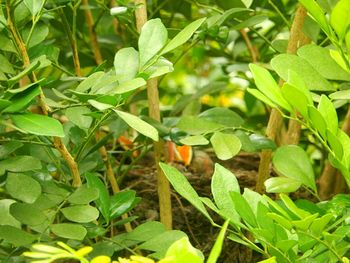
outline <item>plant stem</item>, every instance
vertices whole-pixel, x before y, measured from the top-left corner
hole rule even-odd
[[[158,193],[160,212],[160,221],[164,224],[167,229],[172,229],[172,211],[170,186],[169,182],[166,178],[159,165],[160,160],[162,155],[164,155],[164,150],[162,141],[153,143],[155,156],[155,160],[157,169],[157,181]],[[160,114],[159,103],[158,82],[156,78],[147,81],[147,93],[149,108],[149,113],[150,117],[158,121],[161,121]],[[146,23],[147,19],[147,15],[146,0],[135,0],[135,5],[141,4],[140,8],[136,9],[135,13],[136,19],[136,24],[138,32],[142,32],[141,31],[142,26]]]
[[[16,27],[12,18],[13,12],[11,8],[11,2],[12,1],[8,0],[6,5],[7,17],[7,21],[8,27],[13,37],[14,42],[19,49],[22,59],[24,66],[26,67],[30,65],[30,61],[28,53],[25,44],[22,39]],[[77,164],[72,156],[63,143],[60,137],[53,137],[55,147],[60,153],[67,163],[69,167],[72,174],[73,182],[73,186],[78,187],[81,185],[81,180]],[[40,90],[39,101],[41,109],[44,115],[48,115],[50,109],[45,101],[45,96],[42,90],[41,86],[39,86]],[[33,70],[32,75],[33,81],[36,82],[37,78]]]
[[[97,42],[97,37],[94,26],[94,22],[93,18],[92,13],[89,7],[89,3],[88,0],[82,0],[82,4],[85,6],[84,11],[84,13],[88,29],[90,39],[92,47],[95,60],[97,65],[100,65],[103,61],[98,41]]]
[[[303,6],[298,6],[293,22],[291,30],[290,37],[288,44],[287,53],[291,54],[295,54],[297,50],[300,46],[305,44],[309,41],[307,37],[303,34],[302,30],[304,23],[305,18],[307,14]],[[260,193],[264,193],[264,181],[269,177],[272,154],[272,150],[263,150],[260,156],[259,172],[257,181],[256,186],[256,191]],[[272,109],[270,117],[268,123],[266,133],[267,137],[275,141],[282,127],[283,121],[282,116],[276,109]],[[299,123],[292,120],[290,123],[290,130],[288,130],[287,136],[285,140],[286,142],[295,144],[299,141],[300,135],[300,131],[301,127]],[[283,81],[280,81],[280,87],[283,83]]]

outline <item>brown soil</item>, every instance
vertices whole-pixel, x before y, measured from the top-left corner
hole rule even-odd
[[[219,229],[212,226],[206,218],[191,205],[174,191],[172,193],[173,215],[173,228],[184,231],[189,237],[193,245],[208,256],[218,234]],[[125,187],[136,190],[138,195],[142,198],[141,203],[133,211],[133,215],[139,216],[137,223],[142,223],[148,220],[159,220],[155,173],[155,169],[152,160],[146,160],[137,168],[133,169],[125,179]],[[232,160],[223,162],[212,157],[213,161],[221,164],[235,174],[243,191],[244,188],[254,188],[256,180],[259,158],[258,154],[251,154],[241,153]],[[210,184],[211,184],[212,165],[206,165],[206,171],[200,168],[201,172],[196,167],[203,167],[203,165],[194,164],[187,168],[180,164],[174,164],[174,166],[184,174],[200,196],[211,198]],[[218,263],[233,263],[246,262],[244,263],[256,262],[262,259],[259,254],[253,253],[245,247],[226,238],[222,253]],[[211,214],[216,223],[223,224],[222,219],[212,212]]]

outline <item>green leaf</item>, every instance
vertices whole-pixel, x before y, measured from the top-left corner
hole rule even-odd
[[[326,122],[321,113],[313,106],[308,106],[308,111],[309,119],[313,126],[321,135],[325,140],[326,138],[326,131],[327,127]]]
[[[345,89],[347,90],[343,90],[337,91],[333,93],[329,94],[329,98],[331,98],[333,100],[350,100],[350,89]]]
[[[226,108],[215,107],[201,113],[198,117],[209,121],[224,125],[224,126],[231,127],[240,127],[244,122],[244,120],[236,113]]]
[[[191,23],[178,33],[174,38],[170,40],[161,52],[161,55],[165,54],[178,47],[188,41],[194,33],[203,23],[206,19],[207,18],[201,18]]]
[[[310,227],[310,231],[316,236],[317,236],[321,235],[324,230],[332,219],[334,219],[334,215],[331,213],[327,213],[329,214],[326,214],[321,217],[314,220]]]
[[[219,164],[215,164],[215,168],[211,183],[211,190],[216,206],[226,214],[235,222],[239,220],[239,216],[234,209],[234,204],[231,197],[230,192],[232,191],[240,193],[240,188],[237,180],[235,175],[230,171],[225,168]]]
[[[88,103],[91,105],[95,108],[102,112],[106,110],[114,107],[114,106],[110,104],[102,103],[98,101],[91,99],[90,100],[89,98]]]
[[[43,4],[44,0],[24,0],[24,3],[31,13],[33,17],[37,15],[37,14],[40,10],[41,5]]]
[[[2,71],[4,73],[15,74],[15,70],[14,70],[12,65],[4,55],[0,54],[0,62],[1,60],[0,68],[0,72]]]
[[[8,225],[13,226],[17,228],[19,228],[21,227],[21,223],[9,213],[10,207],[13,203],[16,203],[16,201],[11,199],[3,199],[1,200],[0,201],[0,215],[1,213],[0,221],[0,225]]]
[[[246,200],[246,199],[242,197],[240,193],[234,192],[230,192],[231,197],[233,201],[235,208],[235,209],[244,221],[252,227],[258,227],[258,225],[254,214],[250,206]]]
[[[308,104],[313,105],[313,99],[311,93],[307,87],[305,83],[301,77],[295,72],[291,70],[289,70],[288,73],[288,83],[296,88],[301,92],[302,92],[307,99],[308,103]]]
[[[301,182],[296,180],[292,178],[282,177],[273,177],[268,179],[264,182],[264,183],[266,190],[267,193],[288,193],[297,191],[300,187],[301,186]]]
[[[348,0],[340,0],[336,5],[333,10],[330,17],[330,23],[334,29],[338,36],[340,40],[343,40],[345,36],[349,29],[350,24],[350,20],[348,18],[350,11],[350,1]]]
[[[192,136],[186,137],[180,140],[181,143],[185,145],[191,145],[189,146],[200,145],[205,145],[209,144],[209,141],[202,135],[196,135]]]
[[[131,80],[132,79],[137,75],[139,68],[139,53],[134,48],[130,47],[126,48],[123,48],[119,50],[116,54],[114,58],[114,66],[116,74],[116,76],[118,79],[120,83]]]
[[[110,216],[112,220],[113,219],[116,218],[126,213],[135,206],[136,192],[132,190],[127,190],[129,191],[122,191],[117,193],[113,196],[111,198]]]
[[[343,156],[344,151],[343,146],[340,140],[338,139],[340,138],[328,129],[326,131],[326,135],[328,142],[328,143],[338,159],[341,160]]]
[[[84,185],[79,188],[70,196],[69,195],[68,202],[70,202],[72,204],[88,204],[93,201],[96,200],[99,196],[99,190],[96,188],[89,188],[85,185]]]
[[[192,246],[190,242],[189,241],[188,237],[184,237],[174,242],[168,249],[166,253],[165,258],[171,258],[171,263],[182,263],[186,262],[197,263],[203,263],[203,262],[202,258],[198,255],[198,250]]]
[[[21,129],[29,133],[37,135],[50,136],[65,137],[62,124],[57,120],[47,116],[37,114],[27,113],[26,114],[16,115],[12,115],[11,118],[16,126]]]
[[[15,203],[10,206],[10,212],[12,216],[22,223],[27,225],[34,226],[42,224],[47,218],[44,213],[32,204],[20,203]]]
[[[215,152],[215,153],[220,160],[227,160],[238,154],[242,146],[240,141],[236,135],[219,132],[215,132],[211,138],[210,137],[210,141]]]
[[[302,209],[298,208],[290,198],[285,194],[281,193],[280,196],[281,199],[287,208],[295,215],[301,219],[303,219],[309,217],[311,214],[308,212]]]
[[[335,135],[337,134],[338,128],[338,120],[337,113],[333,104],[328,98],[327,96],[322,94],[319,102],[318,109],[325,121],[328,129]]]
[[[6,172],[4,171],[19,172],[31,171],[34,170],[39,169],[43,166],[41,166],[41,162],[37,159],[31,156],[22,156],[24,155],[20,156],[10,157],[4,160],[0,161],[0,175],[4,174]]]
[[[177,192],[188,201],[195,207],[205,216],[209,219],[209,221],[213,223],[213,221],[204,206],[199,197],[197,193],[193,188],[184,175],[179,172],[176,168],[170,166],[163,163],[159,164],[165,175],[176,191]]]
[[[324,32],[329,33],[330,30],[328,24],[327,20],[322,9],[315,0],[299,0],[299,1],[306,9],[312,16],[317,22],[323,30]]]
[[[108,94],[114,95],[115,94],[123,94],[137,89],[141,87],[146,85],[146,81],[142,78],[136,78],[124,82],[122,83],[114,89],[109,92]]]
[[[150,138],[154,140],[154,141],[158,141],[159,137],[158,136],[158,131],[152,126],[138,117],[126,112],[123,112],[118,110],[114,110],[117,115],[131,127],[137,131],[145,136]]]
[[[60,210],[67,219],[74,222],[83,223],[88,223],[93,221],[97,219],[99,215],[99,213],[97,209],[96,208],[89,205],[76,205],[72,206],[66,207]]]
[[[152,58],[164,47],[168,39],[168,34],[167,30],[159,18],[149,20],[143,25],[138,42],[140,62],[140,70]]]
[[[273,108],[277,108],[277,106],[274,102],[273,103],[270,99],[257,89],[247,88],[247,92],[248,92],[258,99],[260,100],[269,106]]]
[[[265,69],[261,67],[254,64],[249,64],[249,67],[253,75],[257,88],[270,100],[274,103],[289,111],[291,111],[291,109],[289,105],[282,96],[280,88],[269,72]]]
[[[29,74],[37,68],[39,67],[40,63],[39,61],[35,61],[37,62],[33,62],[25,68],[17,75],[8,80],[8,85],[12,86],[14,84],[24,77],[25,76]]]
[[[153,251],[160,253],[164,255],[170,246],[172,244],[176,241],[184,237],[187,237],[185,233],[181,231],[177,230],[169,230],[162,233],[153,237],[145,242],[138,247],[142,249]]]
[[[28,233],[15,227],[6,225],[7,226],[0,226],[0,239],[4,239],[5,241],[10,243],[17,247],[27,245],[32,243],[36,240],[36,236]]]
[[[317,71],[325,78],[329,79],[336,80],[350,81],[350,74],[341,67],[334,60],[331,56],[329,50],[321,47],[314,44],[303,46],[297,50],[298,56],[299,56],[305,59]]]
[[[82,129],[86,129],[90,128],[91,124],[93,120],[92,117],[86,115],[92,112],[90,110],[88,107],[83,106],[79,106],[77,107],[73,107],[66,109],[65,114],[69,120],[80,128]]]
[[[28,203],[33,203],[40,196],[41,192],[41,188],[40,184],[29,176],[25,175],[26,174],[9,173],[7,177],[6,184],[6,189],[8,193],[9,194],[14,198],[22,201]]]
[[[227,220],[222,227],[218,236],[216,239],[216,240],[207,260],[207,263],[216,263],[221,253],[226,232],[228,227],[229,221]]]
[[[56,235],[63,238],[78,240],[83,240],[87,233],[87,231],[82,225],[76,224],[67,223],[63,223],[61,224],[54,224],[50,226],[51,231]]]
[[[280,225],[288,230],[291,230],[293,227],[292,223],[291,222],[291,221],[280,215],[275,213],[267,213],[267,216],[272,219]]]
[[[75,91],[78,92],[85,92],[89,90],[101,77],[105,75],[106,74],[102,71],[97,71],[99,72],[95,72],[82,81],[76,88]]]
[[[288,103],[299,113],[306,119],[308,119],[308,106],[309,102],[306,96],[297,88],[285,82],[282,87],[281,90],[283,96]]]
[[[40,94],[40,88],[37,86],[34,87],[34,88],[26,90],[27,91],[18,94],[11,98],[11,103],[13,103],[2,111],[11,113],[20,111],[24,109],[32,100]]]
[[[110,218],[110,199],[109,194],[105,186],[105,185],[97,175],[97,174],[90,173],[86,173],[85,175],[86,181],[87,179],[87,184],[89,188],[94,188],[98,189],[99,193],[99,197],[98,198],[95,202],[97,206],[104,218],[107,223],[109,222]]]
[[[203,119],[193,116],[182,116],[177,124],[177,128],[192,135],[200,135],[204,133],[209,133],[224,127],[223,125]]]
[[[319,72],[315,70],[315,68],[304,59],[295,55],[287,54],[281,54],[274,57],[271,61],[271,65],[273,69],[277,72],[280,77],[286,81],[288,80],[288,75],[290,70],[294,71],[297,74],[303,79],[304,83],[307,83],[308,90],[325,91],[331,91],[335,89]]]
[[[295,145],[287,145],[278,148],[274,154],[273,159],[273,164],[276,170],[280,173],[286,177],[293,179],[302,183],[306,186],[316,191],[314,172],[308,156],[304,150],[300,147]]]

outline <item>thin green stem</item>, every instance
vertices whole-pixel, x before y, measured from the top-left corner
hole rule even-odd
[[[87,137],[84,141],[84,142],[79,149],[76,155],[75,160],[78,162],[80,159],[82,155],[88,144],[94,136],[96,131],[101,124],[113,113],[113,110],[109,110],[108,112],[103,115],[101,119],[97,121],[93,128],[91,129]]]
[[[32,19],[32,25],[29,33],[25,43],[26,45],[27,46],[28,46],[32,36],[34,29],[36,25],[39,21],[42,15],[43,10],[47,0],[43,0],[45,1],[42,1],[42,3],[38,12],[37,15],[33,16]]]
[[[279,9],[274,3],[272,0],[268,0],[269,3],[278,14],[282,19],[290,30],[291,26],[291,25],[289,21],[288,20]]]

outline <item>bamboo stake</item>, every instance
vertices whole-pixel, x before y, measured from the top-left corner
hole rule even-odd
[[[170,186],[168,181],[162,171],[159,165],[160,160],[164,150],[162,141],[160,141],[153,143],[155,155],[155,159],[157,170],[157,184],[159,201],[160,213],[160,221],[164,224],[167,229],[172,229],[172,220],[171,197]],[[156,78],[147,81],[147,90],[149,109],[149,113],[150,117],[160,122],[159,96],[158,91],[158,82]],[[141,6],[135,10],[136,24],[138,32],[141,32],[141,28],[147,21],[147,15],[146,0],[135,0],[135,4]]]
[[[307,37],[303,34],[302,30],[307,12],[303,6],[299,5],[296,12],[294,17],[287,49],[287,53],[291,54],[295,54],[299,47],[305,44],[309,41]],[[256,186],[256,191],[260,193],[265,193],[264,181],[269,177],[270,171],[270,166],[272,155],[272,150],[263,150],[260,156],[259,172],[257,181]],[[279,112],[276,109],[272,109],[268,123],[266,133],[267,137],[275,141],[282,127],[283,123],[283,118]],[[301,127],[296,123],[290,123],[290,131],[288,130],[286,139],[284,140],[287,142],[295,142],[299,141],[300,131]],[[283,83],[283,81],[280,81],[280,87]]]
[[[78,166],[74,159],[63,143],[60,137],[53,137],[54,142],[54,146],[60,153],[67,163],[72,174],[73,181],[72,185],[75,187],[81,187],[81,180],[79,172]],[[17,30],[14,23],[12,19],[12,13],[10,1],[7,1],[6,7],[7,15],[7,21],[8,27],[13,37],[14,41],[18,47],[20,51],[24,67],[30,66],[30,61],[28,53],[24,42]],[[48,106],[45,101],[45,96],[40,86],[40,90],[39,101],[40,107],[44,115],[48,115],[50,110]],[[32,75],[33,81],[36,82],[37,78],[35,73],[33,70]]]

